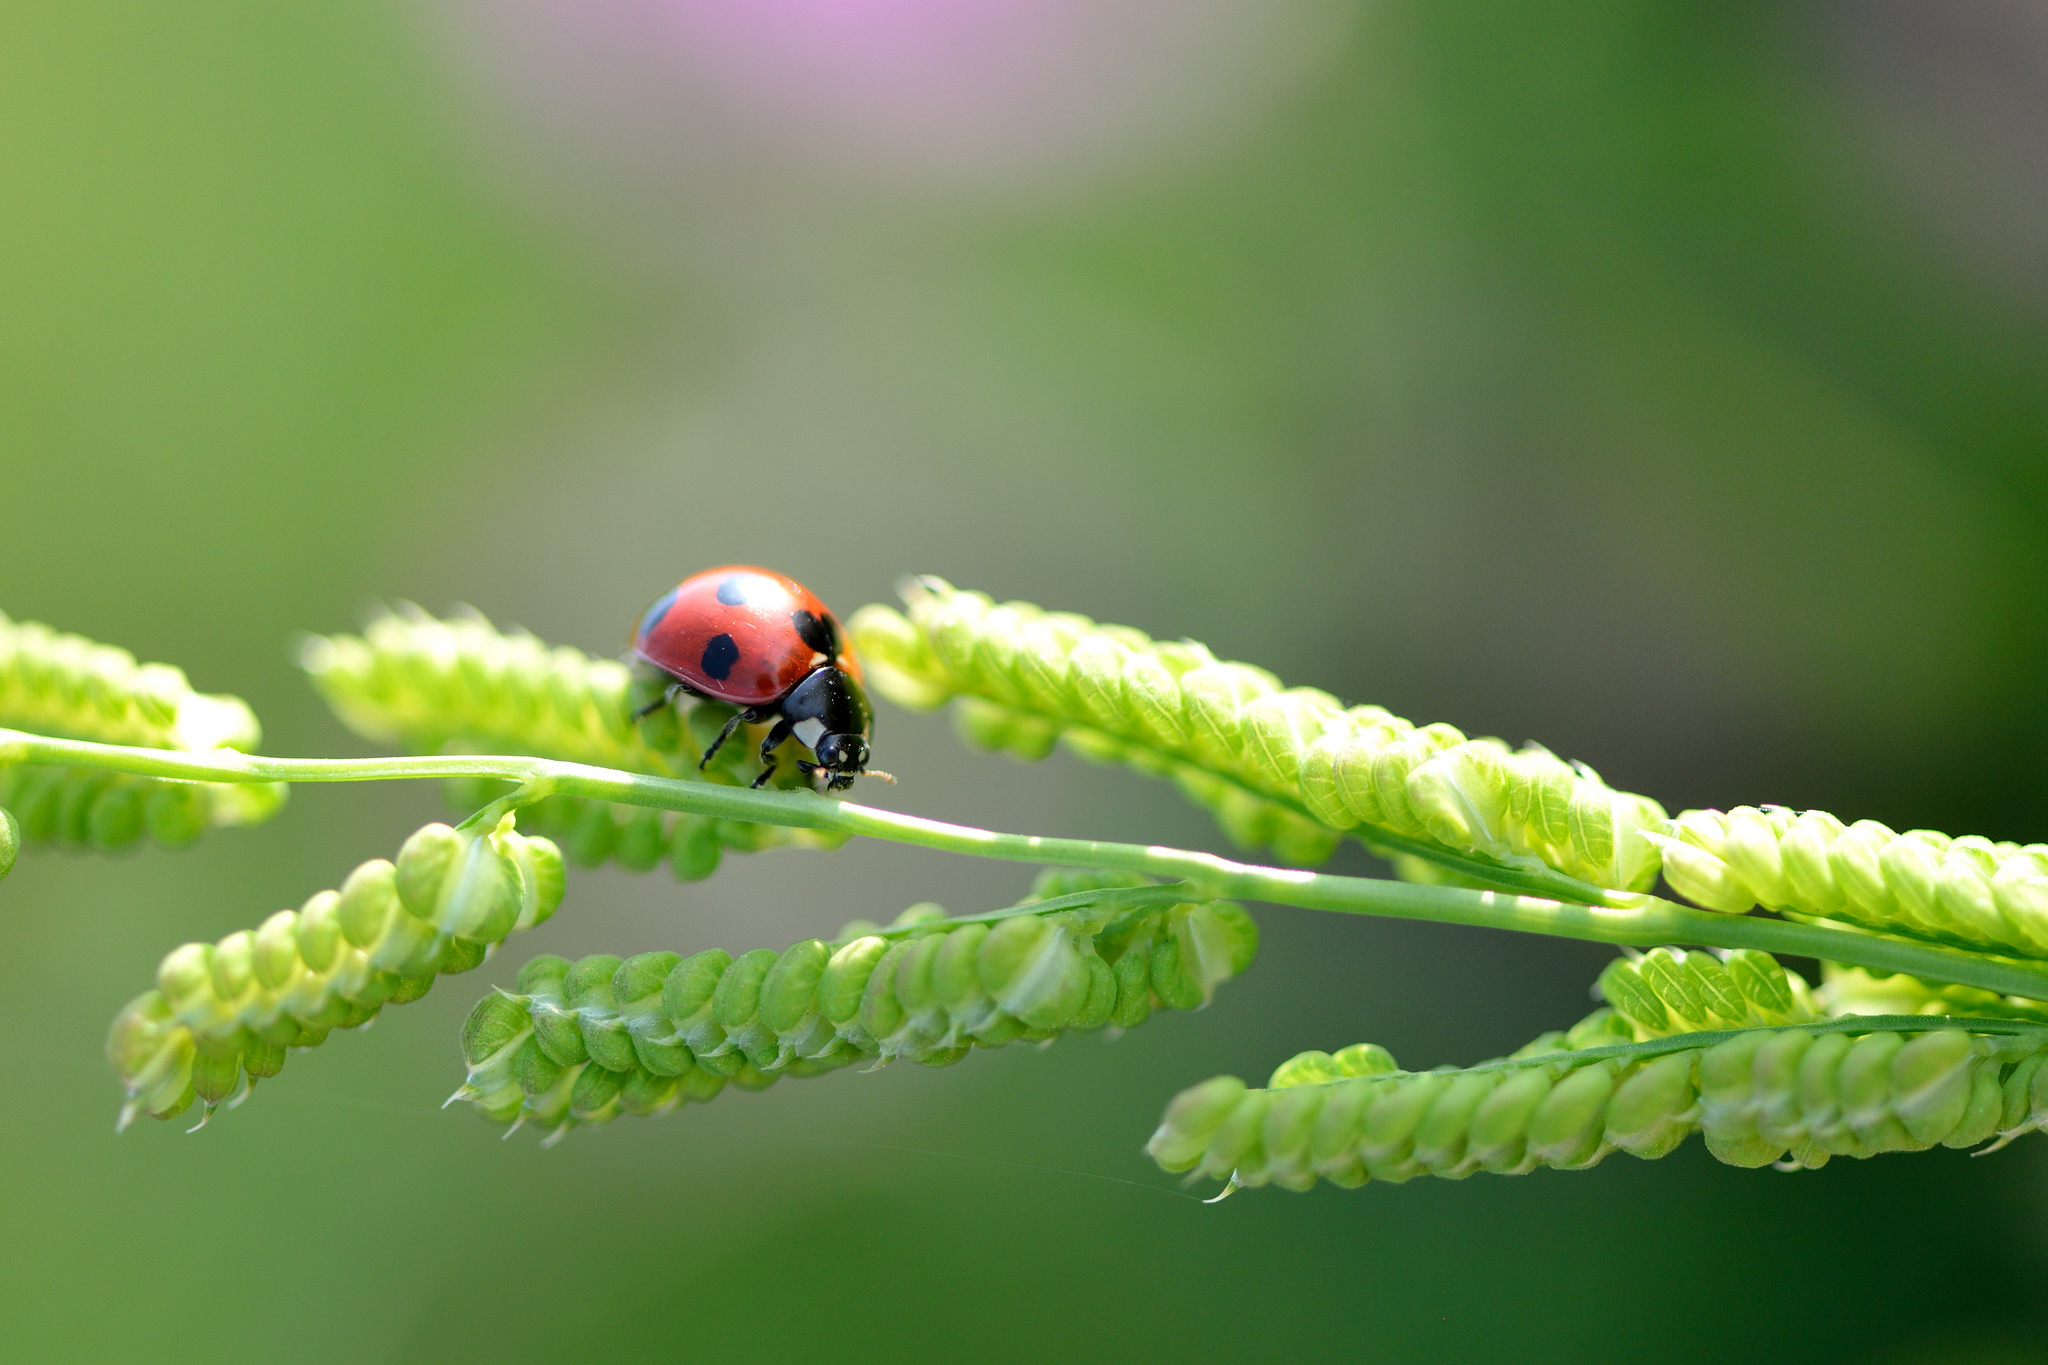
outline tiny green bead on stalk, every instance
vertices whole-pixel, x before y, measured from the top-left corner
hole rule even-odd
[[[1007,911],[955,921],[931,904],[913,906],[888,927],[854,921],[833,941],[807,939],[783,951],[673,953],[536,959],[520,972],[515,988],[480,1002],[465,1037],[466,1083],[456,1094],[495,1122],[535,1122],[557,1137],[571,1127],[713,1099],[728,1083],[759,1090],[786,1076],[820,1075],[861,1061],[876,1066],[900,1059],[938,1067],[958,1061],[971,1050],[1141,1022],[1157,1008],[1198,1008],[1256,955],[1257,930],[1243,910],[1230,902],[1178,903],[1175,891],[1126,874],[1061,871],[1040,877],[1029,900]]]
[[[1697,1130],[1716,1159],[1737,1166],[1819,1167],[1834,1157],[2003,1143],[2048,1124],[2048,1029],[1967,1020],[1950,1028],[1891,1018],[1741,1029],[1630,1043],[1612,1011],[1600,1011],[1567,1033],[1549,1034],[1504,1059],[1465,1069],[1405,1073],[1379,1048],[1303,1054],[1281,1066],[1263,1091],[1222,1076],[1183,1091],[1169,1106],[1147,1149],[1163,1169],[1232,1182],[1230,1186],[1306,1189],[1325,1179],[1346,1187],[1432,1175],[1458,1179],[1479,1171],[1518,1175],[1542,1166],[1582,1170],[1618,1150],[1646,1159],[1664,1155]]]
[[[1316,688],[1287,688],[1263,668],[1217,660],[1199,643],[1155,641],[1132,629],[958,590],[926,577],[905,584],[906,616],[877,605],[855,613],[848,628],[883,693],[907,707],[928,708],[957,697],[957,725],[969,743],[1026,760],[1042,759],[1062,737],[1082,756],[1169,778],[1192,800],[1210,809],[1232,840],[1304,865],[1325,861],[1345,831],[1388,853],[1428,859],[1442,855],[1469,874],[1550,868],[1593,889],[1640,892],[1655,882],[1659,853],[1644,831],[1661,827],[1665,812],[1650,799],[1610,789],[1590,768],[1566,764],[1536,745],[1515,752],[1496,740],[1470,739],[1450,725],[1416,726],[1375,706],[1350,707]]]
[[[379,859],[359,865],[339,889],[319,892],[296,911],[282,909],[259,926],[212,943],[188,943],[165,956],[155,986],[122,1009],[109,1032],[108,1053],[128,1092],[119,1123],[124,1127],[138,1114],[170,1119],[197,1100],[210,1112],[283,1067],[287,1049],[316,1047],[334,1029],[366,1025],[385,1005],[406,1003],[427,994],[436,976],[478,967],[505,936],[545,921],[559,904],[564,884],[560,855],[548,839],[518,835],[509,813],[491,829],[465,834],[436,823],[413,834],[394,863]]]
[[[1683,896],[1710,910],[1741,914],[1757,905],[1786,913],[1847,922],[1913,937],[2031,958],[2048,958],[2048,844],[2017,845],[1917,829],[1900,834],[1873,820],[1847,825],[1826,812],[1769,807],[1684,811],[1653,839],[1663,847],[1665,879]]]
[[[751,744],[736,735],[701,773],[697,762],[733,711],[720,703],[663,698],[666,680],[637,674],[617,660],[595,658],[567,646],[550,647],[524,631],[499,629],[475,613],[440,620],[409,605],[374,618],[362,636],[313,637],[301,649],[301,664],[338,717],[360,736],[424,753],[504,753],[534,755],[667,777],[698,778],[728,786],[746,786],[758,773],[758,726]],[[614,864],[639,873],[666,862],[679,880],[700,880],[715,871],[725,851],[752,852],[778,847],[837,848],[847,837],[833,832],[685,816],[556,793],[526,808],[526,827],[556,840],[571,863],[586,867]],[[510,789],[498,779],[465,776],[445,783],[450,807],[466,812],[480,808]],[[794,763],[782,763],[774,786],[793,787],[801,779]]]

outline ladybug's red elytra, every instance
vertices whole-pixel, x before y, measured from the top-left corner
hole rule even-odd
[[[888,776],[867,769],[873,720],[859,665],[835,617],[813,593],[788,576],[752,566],[726,566],[694,574],[655,601],[645,612],[631,642],[631,655],[667,675],[671,685],[650,711],[686,692],[739,708],[699,762],[706,765],[740,725],[776,720],[759,748],[763,769],[752,785],[759,788],[771,778],[777,765],[772,752],[792,736],[814,753],[817,762],[799,761],[799,768],[826,790],[844,790],[860,775]]]

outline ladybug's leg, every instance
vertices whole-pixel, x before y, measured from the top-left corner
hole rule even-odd
[[[725,724],[720,733],[708,747],[700,760],[700,771],[710,762],[724,744],[741,725],[758,722],[762,717],[752,708],[746,708],[735,712]]]
[[[778,767],[772,753],[791,735],[792,723],[787,717],[780,717],[761,743],[760,754],[763,770],[750,785],[753,789],[761,787],[771,779]]]
[[[636,722],[672,704],[678,695],[686,689],[681,682],[671,682],[656,699],[643,706],[634,712],[631,719]]]

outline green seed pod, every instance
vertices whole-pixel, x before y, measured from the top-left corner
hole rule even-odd
[[[266,919],[255,933],[252,966],[257,979],[267,991],[281,992],[292,984],[295,976],[304,969],[299,956],[296,912],[283,909]]]
[[[1198,1168],[1199,1174],[1216,1179],[1226,1179],[1242,1167],[1258,1172],[1263,1166],[1262,1142],[1267,1114],[1274,1097],[1272,1092],[1248,1090],[1212,1133]]]
[[[1699,1081],[1702,1109],[1701,1128],[1711,1153],[1724,1163],[1744,1167],[1759,1167],[1780,1159],[1787,1150],[1764,1137],[1758,1129],[1754,1100],[1755,1054],[1768,1036],[1761,1031],[1751,1031],[1704,1051],[1699,1060]]]
[[[1477,740],[1456,744],[1426,759],[1408,774],[1404,786],[1406,801],[1430,836],[1451,847],[1482,852],[1495,857],[1506,857],[1510,851],[1507,823],[1509,796],[1505,747],[1496,741]]]
[[[1802,1166],[1814,1167],[1825,1163],[1827,1153],[1811,1144],[1801,1103],[1801,1068],[1814,1036],[1794,1030],[1768,1036],[1757,1049],[1752,1064],[1752,1111],[1758,1134],[1762,1140],[1788,1150]]]
[[[483,998],[465,1022],[461,1033],[464,1059],[472,1069],[485,1065],[502,1053],[508,1055],[531,1035],[530,1016],[515,997],[499,993]]]
[[[1085,993],[1079,1006],[1063,1026],[1074,1031],[1092,1031],[1103,1027],[1110,1022],[1117,999],[1117,981],[1112,967],[1096,954],[1088,953],[1081,958],[1087,977]]]
[[[595,1065],[586,1065],[577,1074],[569,1094],[569,1115],[577,1124],[592,1125],[607,1122],[620,1112],[619,1093],[625,1079],[622,1073],[610,1071]]]
[[[1253,698],[1244,708],[1240,725],[1245,743],[1245,756],[1250,776],[1266,791],[1282,795],[1299,795],[1303,760],[1308,749],[1328,725],[1339,721],[1342,709],[1336,699],[1315,689],[1295,688]]]
[[[759,1001],[759,1017],[763,1026],[786,1040],[792,1035],[806,1030],[817,1014],[816,992],[832,953],[823,940],[811,939],[792,946],[777,958],[762,982]]]
[[[119,1124],[124,1129],[137,1113],[168,1119],[183,1110],[193,1099],[192,1069],[195,1052],[191,1030],[175,1020],[171,1007],[159,992],[150,990],[129,1003],[115,1018],[109,1030],[107,1056],[125,1085],[127,1096]]]
[[[144,823],[153,841],[165,848],[181,847],[198,838],[208,826],[208,806],[206,790],[198,785],[163,783],[150,793],[144,807]]]
[[[1423,1168],[1411,1158],[1418,1127],[1431,1111],[1437,1099],[1451,1083],[1451,1077],[1440,1072],[1398,1080],[1378,1089],[1365,1115],[1357,1150],[1371,1177],[1398,1183],[1420,1172]]]
[[[819,981],[817,995],[818,1005],[825,1018],[836,1026],[845,1026],[855,1019],[870,980],[890,946],[888,940],[871,935],[857,938],[832,952]]]
[[[1991,1140],[1998,1132],[2004,1099],[1999,1082],[1999,1066],[1995,1061],[1980,1060],[1972,1069],[1969,1095],[1965,1103],[1962,1116],[1954,1128],[1940,1140],[1942,1145],[1953,1148],[1972,1148]]]
[[[120,778],[105,787],[93,802],[87,818],[88,837],[93,846],[104,851],[114,851],[132,846],[144,832],[144,812],[148,794],[148,784],[139,778]]]
[[[1914,1142],[1927,1147],[1943,1141],[1961,1124],[1972,1097],[1976,1056],[1972,1038],[1959,1030],[1942,1030],[1923,1034],[1903,1044],[1890,1058],[1891,1108]]]
[[[1615,1071],[1611,1064],[1596,1064],[1571,1071],[1544,1093],[1527,1120],[1525,1153],[1536,1163],[1563,1169],[1578,1169],[1595,1163],[1606,1149],[1603,1142],[1605,1113],[1616,1087]]]
[[[297,933],[300,955],[307,967],[315,973],[327,973],[334,966],[344,942],[339,920],[339,896],[334,891],[322,891],[309,898],[297,915]]]
[[[12,868],[17,858],[20,845],[20,826],[14,816],[4,808],[0,808],[0,878],[4,878]]]
[[[1642,1065],[1618,1085],[1606,1116],[1605,1142],[1649,1160],[1669,1153],[1689,1134],[1697,1115],[1698,1091],[1693,1077],[1698,1054],[1686,1052],[1657,1058]]]
[[[1113,967],[1118,996],[1112,1010],[1112,1021],[1118,1028],[1132,1028],[1143,1022],[1151,1013],[1153,999],[1150,974],[1151,945],[1147,939],[1133,939],[1127,949],[1116,961]]]
[[[1243,709],[1254,699],[1280,690],[1277,681],[1264,671],[1245,664],[1211,663],[1184,672],[1178,680],[1194,752],[1231,767],[1241,759],[1245,740]]]
[[[755,949],[736,959],[720,978],[713,996],[712,1009],[713,1018],[730,1033],[753,1022],[759,1010],[761,987],[771,969],[778,963],[780,957],[774,950]]]
[[[678,881],[697,881],[707,878],[716,871],[721,860],[722,850],[716,836],[715,822],[705,817],[680,814],[675,820],[669,851],[671,870]]]
[[[382,939],[401,908],[394,864],[377,858],[358,866],[343,883],[336,908],[337,920],[342,936],[356,947],[369,949]]]
[[[1852,1045],[1852,1040],[1840,1033],[1816,1036],[1798,1063],[1798,1102],[1810,1146],[1821,1152],[1859,1156],[1870,1154],[1850,1127],[1843,1112],[1840,1085],[1842,1064]]]
[[[951,1018],[960,1019],[985,1014],[993,1005],[979,978],[979,951],[990,930],[986,924],[967,924],[940,937],[930,968],[932,990],[936,1002]]]
[[[551,956],[531,962],[520,977],[518,990],[529,997],[534,1035],[541,1050],[559,1066],[580,1065],[589,1059],[579,1014],[566,1003],[566,977],[571,965],[566,959]]]
[[[668,833],[664,826],[663,812],[653,809],[641,809],[629,816],[619,830],[615,853],[619,865],[627,871],[642,872],[650,870],[661,862],[668,851]]]
[[[1249,1173],[1253,1178],[1245,1183],[1255,1186],[1269,1182],[1298,1191],[1312,1187],[1317,1178],[1310,1149],[1317,1120],[1328,1092],[1321,1088],[1303,1088],[1276,1093],[1266,1114],[1259,1145],[1265,1156],[1264,1168]]]
[[[733,960],[724,950],[712,949],[703,951],[682,960],[671,972],[663,987],[663,1008],[678,1033],[701,1063],[724,1047],[725,1033],[713,1017],[717,988]]]
[[[1465,1154],[1483,1170],[1496,1173],[1522,1173],[1534,1168],[1536,1161],[1528,1152],[1531,1122],[1539,1108],[1553,1090],[1553,1078],[1545,1068],[1531,1067],[1507,1073],[1472,1112]]]

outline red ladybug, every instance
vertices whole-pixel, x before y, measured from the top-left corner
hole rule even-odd
[[[631,642],[631,654],[672,679],[666,694],[647,710],[668,703],[679,690],[740,708],[703,755],[702,768],[739,726],[776,718],[759,751],[764,770],[752,785],[760,788],[775,772],[774,750],[792,735],[815,754],[817,762],[799,761],[798,768],[828,790],[843,790],[867,770],[873,718],[858,664],[835,617],[813,593],[791,578],[753,566],[729,566],[696,573],[654,602],[645,613]]]

